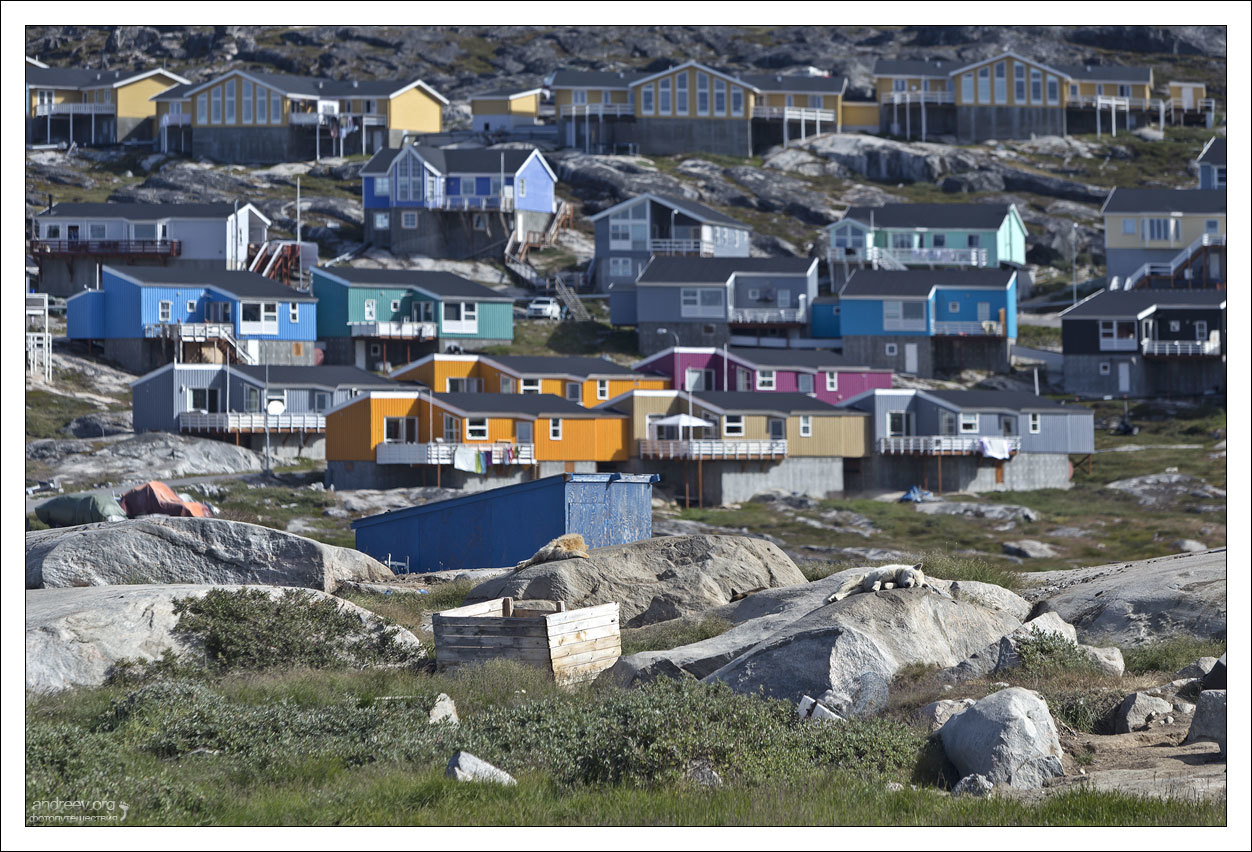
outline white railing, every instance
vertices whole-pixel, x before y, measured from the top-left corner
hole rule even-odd
[[[1068,95],[1066,102],[1067,107],[1090,107],[1144,110],[1158,110],[1162,104],[1161,99],[1128,97],[1109,95]]]
[[[192,123],[192,113],[168,113],[161,116],[160,127],[190,126]]]
[[[1220,354],[1221,344],[1219,339],[1213,339],[1202,341],[1170,340],[1154,340],[1145,338],[1142,342],[1142,353],[1146,356],[1203,356]]]
[[[654,254],[672,255],[681,254],[697,254],[701,256],[713,256],[714,250],[712,243],[696,239],[650,239],[648,243],[648,250]]]
[[[1132,337],[1123,337],[1121,338],[1101,338],[1099,341],[1099,351],[1134,351],[1139,349],[1139,341]]]
[[[179,340],[197,342],[205,342],[217,339],[233,339],[233,326],[228,323],[151,323],[145,325],[145,337],[164,337]]]
[[[1010,436],[951,436],[931,435],[929,436],[907,436],[885,437],[877,439],[878,452],[886,454],[973,454],[979,452],[982,437],[1007,441],[1009,452],[1015,453],[1020,451],[1021,445],[1020,437]]]
[[[880,104],[911,104],[915,103],[934,104],[955,104],[955,96],[953,92],[945,91],[891,91],[883,94],[880,100]]]
[[[515,205],[514,198],[510,195],[499,195],[477,196],[458,195],[452,196],[427,197],[421,203],[425,209],[434,209],[458,211],[498,211],[509,212],[514,210]]]
[[[812,108],[767,106],[755,106],[752,111],[752,118],[771,119],[779,119],[799,121],[826,122],[834,124],[837,118],[835,111],[829,110]]]
[[[315,413],[287,413],[275,415],[257,412],[221,412],[213,413],[183,412],[178,415],[179,431],[202,432],[243,432],[284,431],[325,432],[325,416]]]
[[[561,106],[560,111],[561,117],[601,117],[606,116],[617,117],[634,115],[634,104],[604,104],[566,104]]]
[[[1168,99],[1166,102],[1171,112],[1176,111],[1215,112],[1215,99],[1211,98],[1202,98],[1194,99],[1190,108],[1186,107],[1185,103],[1182,97]]]
[[[798,308],[731,308],[729,312],[729,322],[733,324],[738,323],[742,324],[749,323],[753,324],[772,323],[802,323],[806,321],[805,310]]]
[[[934,335],[951,336],[1003,336],[1003,327],[1000,322],[992,320],[982,321],[934,321],[932,327]]]
[[[942,247],[920,248],[876,248],[875,254],[881,259],[884,255],[904,264],[927,264],[956,265],[982,267],[988,265],[988,253],[986,249],[976,248],[946,248]]]
[[[883,331],[890,331],[917,332],[928,332],[927,322],[925,318],[911,319],[890,319],[884,318],[883,323]]]
[[[289,112],[289,123],[293,125],[307,126],[320,125],[328,122],[332,116],[313,112]]]
[[[44,117],[50,115],[79,115],[112,114],[116,113],[116,103],[61,103],[59,104],[36,104],[35,116]]]
[[[1145,263],[1134,272],[1126,278],[1124,289],[1134,289],[1140,280],[1146,277],[1159,277],[1163,276],[1172,277],[1177,270],[1188,263],[1193,255],[1201,248],[1212,246],[1226,246],[1226,234],[1212,234],[1206,233],[1197,238],[1193,242],[1183,249],[1169,262],[1151,262]]]
[[[399,338],[403,339],[426,340],[435,338],[437,333],[436,323],[430,322],[422,322],[410,320],[397,321],[365,321],[349,322],[350,336],[358,337]]]
[[[644,458],[673,459],[750,459],[773,458],[787,455],[787,440],[777,440],[725,439],[721,440],[640,440],[639,445],[640,456]]]
[[[534,445],[530,444],[484,443],[381,443],[376,448],[376,464],[453,464],[457,450],[462,448],[478,452],[491,452],[491,464],[513,464],[518,465],[534,463]]]
[[[905,270],[907,267],[890,252],[885,249],[875,246],[871,246],[866,249],[865,253],[867,258],[875,267],[890,270]]]

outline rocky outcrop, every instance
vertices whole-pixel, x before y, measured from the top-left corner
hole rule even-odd
[[[1227,706],[1225,689],[1203,690],[1196,704],[1192,723],[1184,742],[1189,743],[1203,741],[1212,741],[1217,743],[1221,754],[1225,756],[1227,749]]]
[[[174,612],[174,599],[203,596],[213,587],[233,591],[244,587],[174,584],[83,587],[27,590],[25,601],[25,622],[26,690],[33,692],[54,692],[74,687],[88,687],[102,684],[113,665],[121,660],[154,660],[167,650],[179,654],[193,650],[184,636],[173,632],[179,618]],[[385,629],[381,618],[351,603],[315,591],[310,593],[317,599],[330,598],[342,609],[355,613],[370,632]],[[421,649],[420,642],[406,629],[395,627],[397,640],[411,649]],[[284,587],[262,587],[275,597],[284,591]]]
[[[147,516],[138,519],[27,533],[25,556],[27,589],[155,583],[250,584],[304,587],[333,593],[342,581],[370,582],[390,579],[393,573],[375,559],[355,550],[333,546],[262,526],[218,519]]]
[[[973,502],[953,502],[917,503],[914,508],[918,513],[930,515],[954,515],[998,521],[1018,521],[1033,522],[1039,519],[1038,513],[1030,508],[1016,505]]]
[[[788,557],[773,544],[757,539],[736,536],[698,535],[663,537],[592,550],[588,559],[572,559],[529,567],[476,586],[466,598],[466,604],[507,596],[520,599],[564,600],[570,609],[618,601],[623,627],[635,627],[708,611],[728,603],[738,594],[760,589],[807,584],[805,577]]]
[[[1050,779],[1064,774],[1061,762],[1062,753],[1055,724],[1045,701],[1036,693],[1022,688],[1008,688],[983,698],[963,712],[952,717],[938,732],[947,759],[955,766],[960,776],[981,775],[994,785],[1002,784],[1020,789],[1038,789]]]
[[[1129,694],[1118,707],[1115,713],[1114,724],[1116,733],[1127,733],[1145,729],[1150,722],[1161,719],[1170,714],[1173,709],[1171,702],[1143,692]]]
[[[169,479],[220,473],[259,472],[263,466],[262,457],[251,450],[220,441],[153,432],[108,442],[99,447],[99,437],[94,440],[89,436],[79,439],[41,439],[26,443],[25,455],[28,460],[41,462],[50,468],[50,473],[67,481],[88,482],[118,482]]]

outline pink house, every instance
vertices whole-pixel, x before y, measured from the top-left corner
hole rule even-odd
[[[869,390],[893,387],[891,370],[852,364],[838,354],[827,351],[784,348],[758,348],[670,347],[631,365],[637,371],[671,376],[675,388],[696,391],[746,391],[808,393],[825,402],[835,404]]]

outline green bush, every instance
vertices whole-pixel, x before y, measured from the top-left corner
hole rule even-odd
[[[983,558],[957,557],[941,552],[928,552],[923,555],[922,560],[924,573],[928,576],[951,581],[971,581],[998,585],[1011,590],[1021,588],[1021,573]]]
[[[1047,631],[1031,630],[1028,635],[1017,641],[1016,648],[1021,661],[1017,669],[1017,676],[1044,678],[1067,672],[1091,674],[1100,672],[1097,664],[1074,643],[1064,636]]]
[[[1168,640],[1136,647],[1122,649],[1127,674],[1143,674],[1151,672],[1164,672],[1173,673],[1204,656],[1219,657],[1227,650],[1225,641],[1205,640],[1188,637],[1178,637]]]
[[[1044,688],[1039,689],[1055,719],[1076,731],[1098,734],[1114,734],[1114,713],[1125,696],[1125,690],[1111,687],[1073,688]]]

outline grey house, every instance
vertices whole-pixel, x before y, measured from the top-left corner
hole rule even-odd
[[[1094,449],[1093,410],[1079,405],[1065,405],[1027,393],[992,391],[935,391],[900,389],[875,389],[845,402],[840,405],[872,414],[873,423],[871,454],[856,474],[844,468],[847,490],[902,489],[917,485],[936,491],[997,491],[1071,487],[1070,455],[1090,455]]]
[[[222,439],[263,452],[268,431],[271,449],[275,455],[325,458],[325,411],[370,389],[392,389],[409,386],[351,366],[270,366],[173,363],[145,375],[131,382],[133,423],[135,432],[162,431]],[[268,403],[277,400],[283,404],[283,413],[268,414]]]
[[[720,258],[656,256],[649,262],[633,287],[614,288],[610,300],[611,323],[637,326],[640,352],[645,356],[672,346],[723,346],[733,342],[746,346],[765,338],[799,338],[807,333],[810,306],[817,295],[817,258]]]
[[[1065,392],[1090,396],[1130,396],[1191,395],[1226,392],[1226,289],[1139,289],[1130,291],[1101,291],[1061,313],[1064,381]]]
[[[1226,189],[1227,147],[1227,140],[1223,137],[1213,137],[1205,145],[1196,161],[1199,167],[1198,189]]]
[[[646,193],[613,206],[589,218],[595,228],[595,252],[591,276],[598,290],[604,292],[616,285],[632,285],[653,254],[707,257],[748,257],[752,232],[750,227],[709,207],[690,200],[656,193]]]

